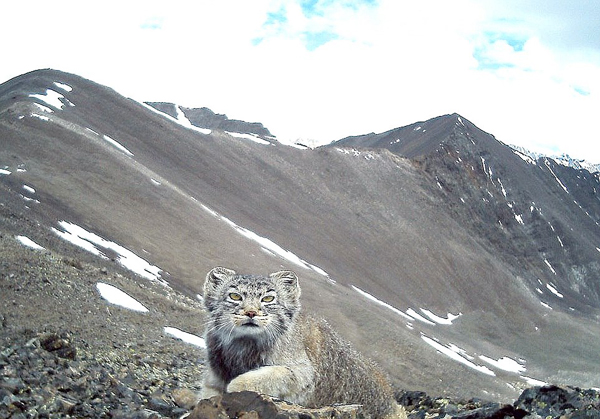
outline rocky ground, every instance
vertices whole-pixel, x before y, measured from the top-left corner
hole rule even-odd
[[[239,393],[195,404],[195,392],[199,390],[205,355],[204,349],[181,341],[166,334],[163,328],[168,325],[200,336],[205,318],[201,303],[163,285],[136,277],[111,260],[102,260],[64,243],[21,213],[13,211],[6,205],[0,205],[0,418],[178,418],[191,412],[190,418],[267,417],[292,418],[363,418],[361,407],[347,406],[310,410],[250,393]],[[396,399],[406,407],[409,418],[419,419],[440,418],[559,418],[600,418],[600,392],[575,388],[551,386],[526,390],[513,405],[504,405],[478,400],[456,401],[412,391],[398,390]],[[102,299],[96,287],[98,281],[111,284],[128,293],[149,308],[148,313],[139,313],[112,305]],[[49,250],[34,250],[19,244],[18,235],[25,235]]]
[[[120,351],[109,351],[103,354],[94,353],[86,342],[75,339],[67,333],[36,333],[25,330],[22,335],[6,344],[0,353],[0,418],[179,418],[189,413],[195,406],[194,393],[189,389],[197,389],[197,370],[201,367],[189,359],[172,357],[162,351],[149,355],[140,355],[131,347],[127,357]],[[406,407],[409,419],[458,418],[464,419],[495,418],[600,418],[600,395],[598,391],[569,387],[547,386],[527,389],[513,405],[505,405],[479,400],[455,401],[444,398],[433,398],[422,392],[397,391],[397,400]],[[201,402],[188,417],[192,419],[217,418],[353,418],[364,417],[359,406],[342,406],[319,409],[304,409],[252,393],[244,392]]]

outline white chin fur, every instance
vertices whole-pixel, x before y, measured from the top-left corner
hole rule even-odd
[[[234,329],[233,333],[238,336],[258,335],[264,332],[264,328],[259,325],[239,325],[234,328]]]

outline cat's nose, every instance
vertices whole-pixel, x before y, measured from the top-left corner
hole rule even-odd
[[[245,314],[247,316],[251,318],[251,319],[257,315],[257,312],[255,311],[246,311]]]

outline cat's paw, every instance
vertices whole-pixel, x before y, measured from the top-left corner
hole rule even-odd
[[[252,391],[263,394],[267,394],[273,396],[279,396],[282,392],[286,392],[285,383],[285,377],[289,374],[287,369],[283,367],[273,366],[268,366],[247,372],[238,376],[231,381],[227,387],[227,392]]]
[[[251,371],[240,375],[231,381],[227,387],[227,392],[253,391],[259,393],[265,393],[264,388],[265,387],[262,383],[266,377],[263,377],[263,374],[258,374],[257,375],[255,371]]]

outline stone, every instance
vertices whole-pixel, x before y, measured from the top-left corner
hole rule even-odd
[[[235,393],[227,393],[200,401],[187,419],[227,419],[232,418],[257,419],[261,418],[294,419],[357,419],[366,417],[361,406],[355,405],[328,406],[320,408],[308,408],[249,391],[244,391]]]
[[[70,342],[65,338],[63,338],[54,333],[48,333],[40,336],[40,344],[46,351],[50,352],[54,352],[60,357],[74,360],[76,356],[76,348],[70,344]]]
[[[174,390],[171,395],[174,402],[177,406],[190,410],[194,408],[198,401],[198,397],[197,393],[185,388],[180,388]]]

